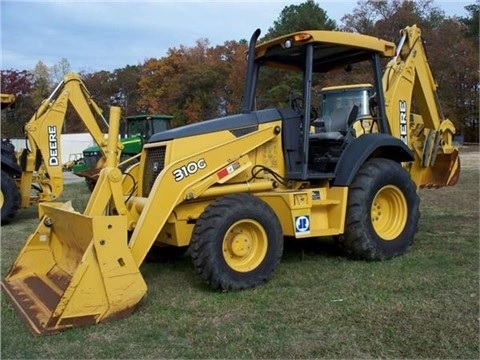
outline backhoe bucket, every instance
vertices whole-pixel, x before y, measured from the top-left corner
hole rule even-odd
[[[437,188],[445,186],[454,186],[458,181],[460,173],[460,161],[458,149],[454,149],[452,153],[447,154],[443,153],[438,154],[435,159],[435,162],[424,168],[420,168],[421,179],[419,183],[417,183],[420,187],[433,188]]]
[[[71,327],[97,323],[128,316],[146,293],[147,287],[127,245],[127,222],[124,216],[88,216],[77,213],[67,203],[61,208],[52,204],[40,204],[41,210],[45,214],[36,230],[30,237],[6,277],[1,284],[3,289],[23,317],[34,334],[54,332]]]

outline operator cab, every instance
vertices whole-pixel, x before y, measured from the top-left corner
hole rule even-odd
[[[256,56],[248,56],[247,80],[244,97],[243,112],[248,113],[261,102],[278,108],[282,106],[281,98],[289,99],[291,90],[301,89],[301,107],[293,107],[294,112],[279,109],[283,119],[282,131],[287,179],[309,180],[335,179],[338,171],[337,166],[347,145],[363,133],[372,132],[391,133],[386,118],[382,79],[381,58],[392,58],[395,54],[395,44],[368,36],[349,33],[311,30],[291,34],[255,45],[259,30],[252,37],[248,53]],[[334,87],[328,85],[337,83],[360,84]],[[370,99],[377,105],[373,115]],[[319,97],[317,89],[321,89]]]

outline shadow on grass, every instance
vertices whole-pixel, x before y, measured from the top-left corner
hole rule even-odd
[[[308,256],[316,256],[330,258],[345,257],[337,245],[335,241],[332,237],[297,239],[290,237],[285,237],[284,242],[284,252],[281,262],[295,262],[299,260],[304,260]]]
[[[153,284],[166,284],[163,278],[176,278],[174,286],[181,288],[190,288],[196,291],[209,292],[213,290],[196,275],[190,256],[189,249],[183,255],[171,258],[154,261],[153,259],[144,262],[142,266],[141,271],[147,282]],[[278,267],[282,267],[282,264],[290,265],[302,262],[307,259],[314,260],[317,258],[344,258],[343,254],[336,244],[334,239],[330,237],[320,238],[299,239],[284,237],[284,252]]]

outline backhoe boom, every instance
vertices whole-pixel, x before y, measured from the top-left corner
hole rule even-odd
[[[383,79],[383,84],[386,101],[385,105],[392,135],[407,144],[414,153],[415,160],[408,165],[412,178],[419,187],[436,187],[448,185],[453,185],[457,182],[460,168],[457,149],[453,145],[453,136],[455,128],[452,122],[443,116],[437,93],[437,84],[434,79],[426,54],[425,48],[421,36],[421,31],[416,25],[404,28],[401,32],[402,37],[394,57],[388,64]]]
[[[77,74],[71,73],[65,76],[48,98],[44,100],[33,116],[24,126],[24,130],[27,147],[19,152],[17,161],[18,165],[16,172],[6,170],[2,160],[2,176],[8,176],[12,178],[11,183],[16,182],[17,189],[2,189],[2,193],[7,192],[18,192],[20,200],[16,205],[16,199],[4,193],[6,202],[4,207],[2,203],[2,221],[13,218],[14,213],[18,207],[25,208],[38,202],[53,201],[63,192],[63,173],[61,143],[61,136],[68,107],[73,107],[86,128],[100,148],[101,153],[105,155],[106,141],[96,119],[101,118],[108,128],[108,124],[102,115],[102,111],[93,100],[85,85]],[[32,196],[32,189],[36,191]],[[120,149],[122,144],[117,144]]]

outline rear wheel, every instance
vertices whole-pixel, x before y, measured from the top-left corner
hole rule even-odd
[[[404,253],[411,244],[417,231],[420,214],[419,209],[419,198],[416,191],[416,187],[409,175],[398,163],[387,159],[376,158],[368,161],[361,167],[350,187],[344,235],[338,238],[347,254],[354,258],[370,260],[384,260]]]
[[[0,199],[1,211],[1,224],[7,223],[14,218],[20,206],[20,194],[14,179],[7,173],[1,170],[1,195]]]
[[[196,271],[207,284],[216,289],[231,290],[240,290],[253,287],[268,281],[271,277],[279,262],[283,252],[283,237],[279,220],[270,206],[257,197],[247,194],[234,194],[217,199],[208,206],[196,222],[191,241],[191,256]]]

